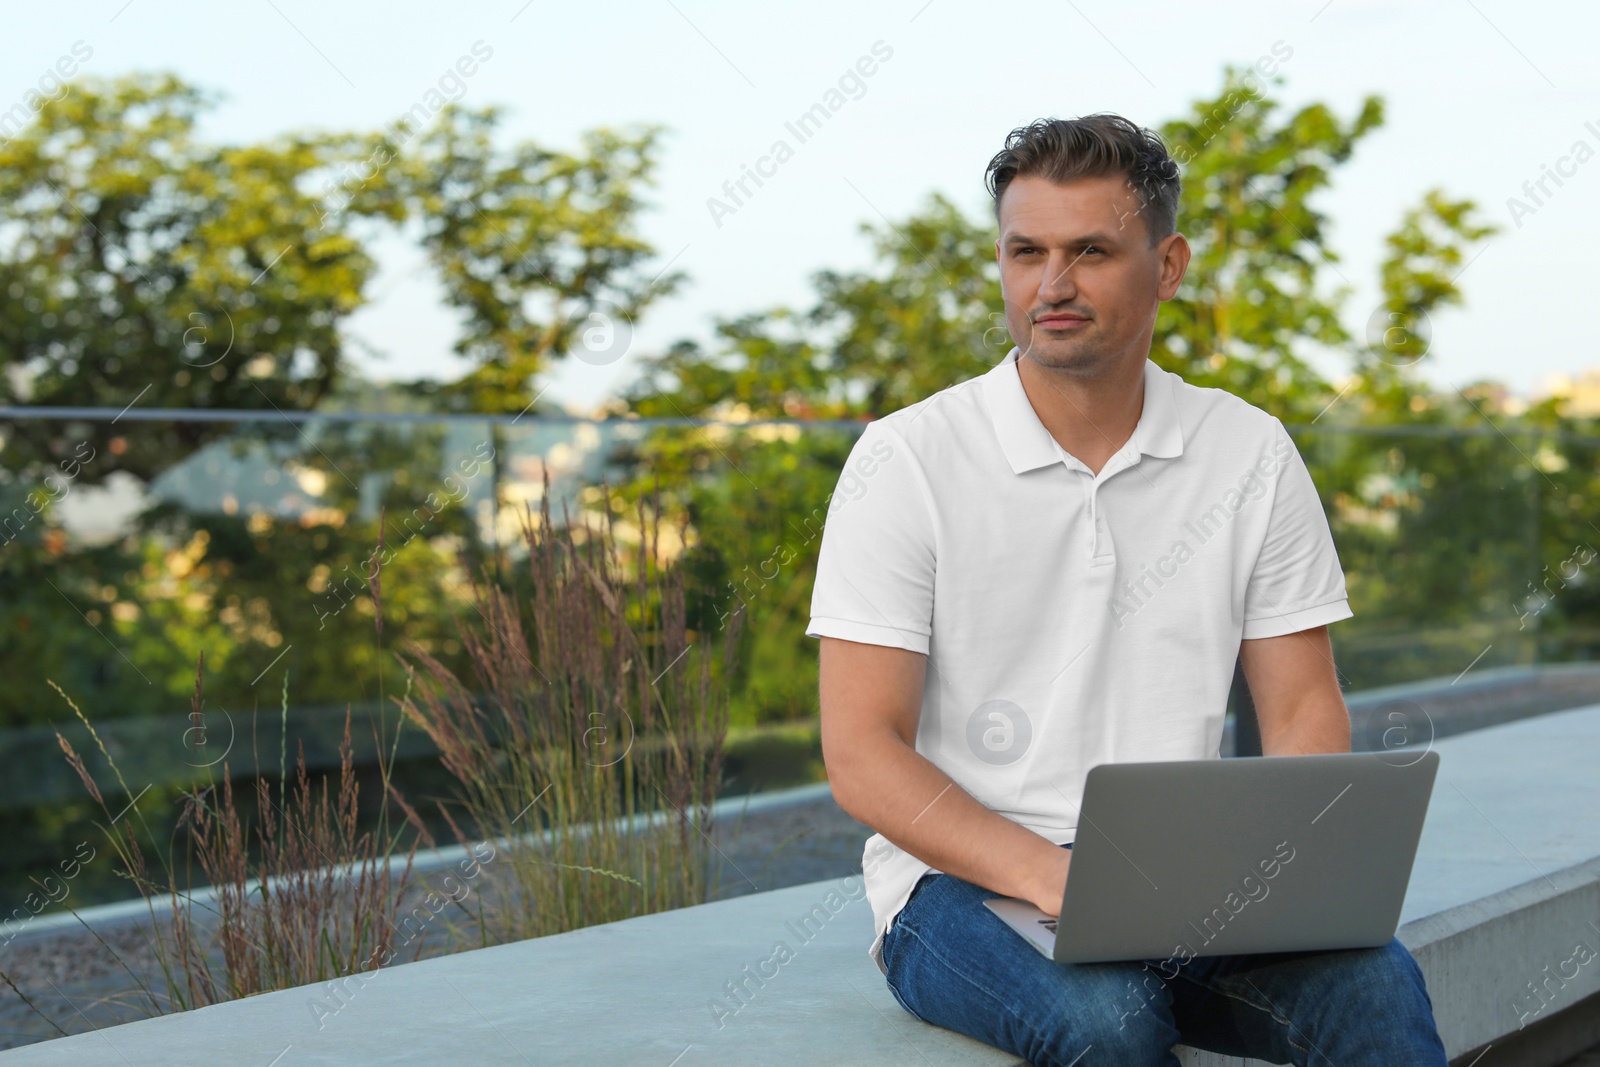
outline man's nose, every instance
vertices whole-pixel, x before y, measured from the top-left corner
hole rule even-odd
[[[1076,263],[1076,257],[1067,253],[1053,253],[1048,260],[1044,276],[1041,280],[1039,293],[1042,303],[1055,304],[1069,300],[1076,295],[1076,287],[1073,278],[1073,267]]]

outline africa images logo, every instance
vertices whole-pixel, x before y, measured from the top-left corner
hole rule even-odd
[[[1028,751],[1032,737],[1031,719],[1019,705],[1003,698],[985,702],[975,709],[968,719],[966,734],[969,749],[983,762],[996,766],[1007,766],[1016,762]]]

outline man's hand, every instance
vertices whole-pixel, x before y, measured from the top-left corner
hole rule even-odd
[[[1063,900],[1072,854],[1072,850],[1062,847],[1057,849],[1058,856],[1050,857],[1049,864],[1042,864],[1038,873],[1038,885],[1026,898],[1047,915],[1057,918]]]
[[[845,811],[927,865],[1003,896],[1031,900],[1053,915],[1060,907],[1070,857],[1066,850],[1039,834],[989,809],[957,785],[949,776],[914,749],[927,666],[924,654],[903,649],[822,637],[820,649],[821,735],[824,759],[835,800]]]

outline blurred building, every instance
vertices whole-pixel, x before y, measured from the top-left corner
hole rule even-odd
[[[1600,369],[1588,369],[1579,373],[1576,377],[1562,373],[1548,375],[1542,396],[1551,396],[1563,399],[1565,412],[1568,416],[1587,418],[1600,416]]]

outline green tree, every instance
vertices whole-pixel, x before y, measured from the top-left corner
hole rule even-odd
[[[1364,336],[1354,351],[1354,371],[1361,380],[1356,406],[1365,418],[1380,422],[1395,418],[1435,422],[1425,413],[1437,409],[1418,373],[1431,353],[1432,315],[1443,308],[1464,304],[1464,293],[1457,281],[1471,261],[1473,245],[1501,231],[1499,226],[1476,219],[1477,205],[1471,200],[1450,200],[1440,188],[1426,191],[1422,203],[1406,211],[1399,227],[1385,238],[1385,254],[1380,267],[1382,301],[1369,320]]]
[[[641,187],[653,184],[661,127],[648,126],[630,133],[601,128],[583,134],[584,152],[564,154],[527,141],[502,149],[493,136],[502,115],[499,109],[464,110],[449,106],[430,129],[403,150],[395,179],[409,217],[420,220],[422,244],[441,279],[448,302],[460,312],[465,327],[454,348],[474,365],[466,376],[433,393],[451,409],[516,414],[533,400],[532,382],[558,359],[571,355],[596,363],[612,362],[625,354],[634,322],[652,303],[675,290],[685,277],[681,271],[655,277],[649,266],[656,250],[637,234]],[[376,197],[381,203],[390,191],[379,188]]]
[[[425,128],[407,120],[380,131],[299,134],[244,144],[210,143],[196,125],[216,98],[169,75],[136,75],[111,81],[80,81],[0,148],[0,300],[0,403],[282,410],[283,423],[13,420],[0,435],[0,656],[38,663],[42,647],[87,701],[130,714],[182,707],[199,649],[207,651],[210,694],[223,706],[249,704],[252,678],[290,644],[298,702],[349,699],[377,665],[366,598],[328,622],[328,583],[365,584],[364,565],[382,535],[391,549],[417,535],[387,566],[385,610],[423,644],[451,642],[450,611],[463,605],[463,578],[447,564],[450,552],[477,543],[477,519],[461,504],[427,504],[473,446],[447,443],[437,426],[409,433],[373,425],[296,426],[287,416],[358,391],[342,332],[349,315],[364,305],[374,266],[368,243],[387,229],[421,242],[464,324],[456,350],[474,365],[460,382],[412,387],[413,401],[459,411],[522,411],[537,396],[538,376],[574,353],[596,360],[620,356],[633,321],[682,279],[646,270],[654,251],[636,232],[660,130],[586,132],[576,153],[497,138],[499,111],[444,107]],[[53,496],[122,473],[143,487],[162,475],[224,505],[224,514],[166,504],[146,511],[121,540],[81,552],[52,525]],[[224,484],[212,470],[274,481],[292,470],[321,488],[298,494],[313,512],[296,517],[225,505],[261,487]],[[43,673],[0,700],[0,717],[22,722],[46,706]],[[493,466],[505,451],[495,432],[479,441]],[[477,479],[474,500],[500,479],[487,468]],[[48,559],[56,589],[39,581],[38,561]],[[591,345],[609,336],[615,353]]]
[[[196,137],[196,120],[213,99],[169,75],[136,75],[109,82],[84,81],[44,107],[31,125],[0,147],[0,287],[0,395],[7,403],[208,408],[310,408],[334,385],[342,369],[341,324],[359,305],[374,262],[349,231],[351,216],[334,212],[307,179],[354,153],[355,141],[336,135],[288,137],[258,144],[213,146]],[[146,482],[166,466],[229,431],[223,423],[129,421],[118,425],[119,447],[101,449],[79,476],[94,483],[121,469]],[[4,453],[8,469],[50,465],[72,450],[73,434],[65,424],[23,421],[13,425]]]
[[[1326,218],[1311,202],[1331,182],[1334,168],[1350,160],[1359,139],[1382,123],[1382,102],[1367,96],[1355,118],[1343,123],[1325,104],[1309,104],[1279,122],[1273,114],[1281,106],[1229,67],[1219,97],[1195,102],[1189,116],[1160,125],[1159,131],[1183,169],[1178,226],[1192,248],[1192,259],[1176,298],[1161,305],[1150,358],[1197,386],[1223,388],[1284,419],[1304,413],[1326,392],[1326,384],[1304,358],[1310,344],[1339,349],[1351,341],[1338,316],[1348,285],[1324,296],[1324,268],[1339,258],[1327,244]]]

